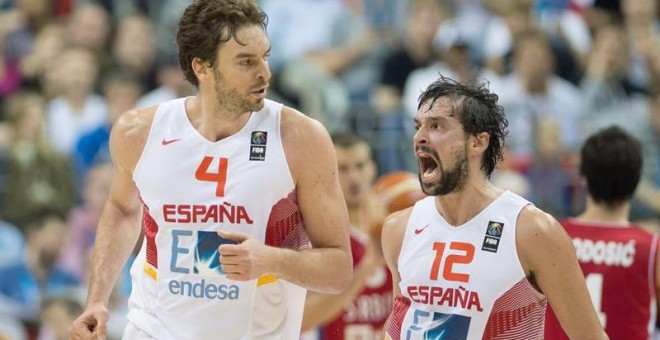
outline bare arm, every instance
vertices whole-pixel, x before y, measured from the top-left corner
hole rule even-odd
[[[570,239],[564,230],[553,217],[534,207],[528,206],[521,213],[518,220],[517,243],[520,259],[526,274],[546,296],[564,330],[571,339],[604,339],[608,338],[601,326],[597,315],[591,302],[584,278],[575,255],[575,249]]]
[[[381,239],[383,254],[392,276],[393,286],[393,301],[400,295],[399,284],[401,279],[398,270],[398,261],[405,233],[406,225],[412,211],[412,208],[408,208],[394,213],[388,216],[384,223],[382,233]],[[391,313],[388,319],[384,326],[384,335],[386,333],[392,318]]]
[[[284,108],[282,120],[285,152],[295,181],[299,204],[308,235],[314,249],[297,252],[289,250],[282,250],[280,256],[274,263],[275,274],[289,281],[319,292],[337,294],[349,285],[352,275],[352,259],[348,231],[349,226],[347,209],[339,184],[334,147],[325,128],[319,123],[292,109]]]
[[[228,278],[236,280],[250,280],[268,273],[313,291],[330,294],[340,293],[348,286],[352,278],[352,260],[348,232],[348,213],[339,184],[334,148],[327,132],[321,124],[292,109],[284,107],[282,115],[282,131],[285,154],[295,182],[298,202],[308,236],[312,244],[312,249],[296,250],[266,246],[246,234],[222,231],[217,232],[223,237],[237,241],[238,245],[224,244],[220,246],[220,261]]]
[[[139,115],[137,111],[126,112],[114,125],[110,138],[110,149],[113,161],[114,171],[109,196],[103,209],[98,225],[91,267],[91,275],[86,310],[70,327],[70,334],[72,339],[85,339],[95,336],[106,335],[106,323],[108,319],[107,307],[112,290],[128,257],[133,249],[140,233],[139,223],[124,223],[131,220],[139,211],[136,188],[132,178],[132,172],[146,140],[147,129],[140,128],[140,121],[144,119],[144,115]]]
[[[302,326],[302,330],[306,331],[326,324],[340,315],[346,305],[355,299],[365,287],[367,281],[370,277],[376,267],[382,265],[382,259],[376,246],[372,242],[368,246],[365,254],[355,268],[353,278],[347,289],[336,295],[324,294],[313,292],[309,292],[306,299]]]

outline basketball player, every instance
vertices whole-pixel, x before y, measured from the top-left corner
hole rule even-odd
[[[353,255],[354,275],[349,287],[339,295],[329,295],[310,292],[307,297],[303,321],[303,331],[314,329],[304,335],[306,340],[319,339],[341,340],[346,339],[382,339],[382,330],[391,310],[392,298],[392,280],[383,258],[378,239],[371,239],[369,230],[375,223],[382,223],[385,213],[384,207],[375,196],[372,188],[376,173],[376,165],[372,158],[371,148],[366,141],[351,132],[332,134],[338,165],[340,184],[349,213],[351,250]]]
[[[113,285],[139,234],[138,227],[120,227],[120,221],[135,211],[134,200],[139,195],[145,240],[132,268],[133,289],[129,302],[128,325],[123,337],[129,339],[295,339],[299,336],[306,288],[325,293],[339,293],[349,284],[352,274],[347,215],[336,173],[337,165],[331,140],[322,126],[294,109],[265,99],[271,74],[267,62],[270,46],[265,33],[266,15],[250,0],[195,0],[183,13],[177,33],[180,66],[188,81],[199,88],[197,96],[172,100],[148,109],[130,111],[122,115],[112,130],[110,144],[115,170],[110,194],[99,223],[86,310],[69,328],[72,339],[105,338],[108,317],[107,304]]]
[[[612,339],[650,339],[655,325],[657,305],[656,301],[660,278],[658,255],[658,236],[629,223],[630,202],[641,176],[642,160],[642,147],[639,141],[617,127],[609,127],[598,132],[588,138],[581,151],[580,173],[585,180],[588,191],[585,211],[575,218],[562,221],[563,226],[571,237],[595,308],[608,336]],[[549,308],[546,321],[546,339],[568,339]]]
[[[484,85],[472,87],[441,77],[421,94],[415,121],[414,147],[419,164],[419,177],[423,191],[430,196],[416,203],[413,207],[390,215],[385,222],[382,235],[383,252],[394,279],[394,304],[385,335],[390,339],[542,339],[546,300],[555,308],[562,325],[573,339],[606,339],[590,300],[570,240],[556,220],[517,195],[494,186],[487,178],[500,160],[507,122],[502,106],[497,105],[497,95],[488,92]]]

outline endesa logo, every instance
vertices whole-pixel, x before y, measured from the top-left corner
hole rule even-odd
[[[174,273],[198,275],[204,277],[194,281],[179,279],[171,279],[168,283],[168,289],[171,294],[192,298],[228,300],[234,300],[239,298],[240,290],[238,286],[227,282],[220,283],[214,282],[213,277],[220,277],[224,275],[219,259],[218,247],[222,244],[235,243],[234,241],[223,239],[215,231],[198,231],[174,229],[172,233],[172,241],[170,267],[170,271]],[[194,256],[188,256],[193,252]]]

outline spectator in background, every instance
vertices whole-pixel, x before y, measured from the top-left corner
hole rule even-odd
[[[33,216],[33,220],[25,224],[26,243],[26,251],[22,260],[16,263],[0,268],[0,313],[7,312],[29,322],[37,320],[43,296],[61,293],[69,289],[74,289],[80,282],[72,275],[54,265],[62,248],[67,227],[64,220],[60,215],[49,213]]]
[[[109,62],[107,53],[111,30],[111,24],[109,16],[106,10],[101,6],[95,3],[90,2],[76,6],[67,23],[68,38],[69,36],[71,46],[84,48],[91,52],[97,59],[99,65],[105,66]]]
[[[495,15],[488,23],[483,32],[484,36],[483,41],[484,67],[495,74],[502,75],[511,72],[511,66],[508,61],[508,57],[514,49],[518,36],[528,31],[538,29],[537,24],[532,16],[533,0],[485,0],[483,5]]]
[[[156,53],[154,33],[152,24],[148,17],[140,14],[134,14],[121,19],[117,25],[112,48],[113,64],[111,68],[104,70],[104,73],[118,71],[135,76],[148,92],[157,87],[156,83],[154,63],[156,59]]]
[[[74,201],[74,194],[72,165],[69,160],[50,145],[44,133],[44,127],[46,123],[45,112],[45,103],[42,97],[36,94],[28,93],[22,93],[12,96],[6,104],[8,120],[14,130],[14,136],[7,152],[7,176],[5,183],[2,215],[9,221],[14,222],[20,229],[28,221],[43,211],[56,211],[64,216],[72,206]]]
[[[10,264],[14,264],[22,258],[25,250],[25,239],[22,231],[12,224],[6,221],[0,220],[0,268]]]
[[[385,208],[374,194],[373,185],[377,171],[375,163],[372,158],[371,150],[366,141],[351,133],[337,133],[332,136],[337,158],[339,180],[349,213],[351,249],[353,256],[353,278],[347,289],[335,296],[308,291],[306,300],[302,327],[303,331],[311,330],[304,338],[309,340],[316,339],[348,340],[353,339],[373,339],[382,338],[382,329],[391,311],[392,295],[392,284],[391,277],[382,258],[378,235],[372,233],[371,229],[382,223],[386,213]]]
[[[66,31],[62,24],[56,23],[51,23],[40,30],[35,39],[33,47],[29,53],[20,61],[20,68],[23,80],[22,85],[22,89],[41,90],[46,99],[52,99],[53,93],[43,86],[45,73],[49,67],[55,63],[67,44]]]
[[[42,304],[40,316],[42,321],[39,331],[38,340],[69,340],[68,329],[69,326],[83,310],[83,305],[75,296],[67,295],[60,295],[46,298]]]
[[[586,113],[591,116],[598,116],[602,111],[613,110],[623,110],[629,103],[631,97],[637,93],[643,93],[644,91],[632,84],[628,78],[628,74],[630,62],[629,45],[625,32],[621,26],[612,25],[601,28],[596,34],[593,48],[589,56],[589,62],[580,86],[585,104]]]
[[[96,229],[105,200],[108,196],[112,174],[112,167],[110,163],[104,162],[95,164],[86,175],[82,192],[82,203],[72,209],[68,217],[68,222],[69,228],[66,232],[66,237],[65,246],[60,255],[59,263],[61,267],[65,269],[82,282],[86,273],[85,271],[89,253],[93,246],[96,233]]]
[[[57,89],[57,97],[49,101],[47,117],[48,122],[46,127],[50,141],[57,150],[68,156],[72,156],[76,142],[82,135],[107,124],[108,120],[107,106],[104,98],[94,92],[98,75],[98,62],[90,52],[83,48],[69,48],[59,56],[56,63],[50,65],[52,74],[49,79]]]
[[[109,161],[110,157],[108,146],[110,132],[112,125],[119,117],[123,113],[135,107],[136,103],[142,92],[142,89],[137,79],[129,75],[118,72],[108,73],[103,82],[102,89],[102,93],[106,102],[110,121],[82,135],[76,142],[73,157],[78,183],[84,179],[89,168],[95,163]],[[80,184],[76,187],[80,188]]]
[[[580,140],[580,123],[583,113],[582,102],[578,89],[569,82],[556,76],[553,72],[555,62],[548,39],[542,32],[532,31],[519,36],[516,42],[513,58],[514,62],[514,72],[498,81],[492,83],[491,90],[500,96],[499,103],[504,107],[509,123],[509,132],[508,145],[511,150],[510,156],[517,159],[512,161],[524,167],[530,165],[535,155],[534,148],[540,122],[554,120],[560,129],[561,142],[567,150],[577,150]]]
[[[365,18],[352,11],[341,0],[292,0],[288,1],[266,0],[262,2],[264,10],[269,16],[269,36],[274,47],[269,61],[281,93],[299,102],[300,109],[310,116],[321,121],[330,132],[345,130],[350,124],[349,110],[351,106],[351,100],[362,99],[366,101],[370,88],[376,83],[378,68],[377,60],[379,40],[367,25]]]
[[[406,117],[402,103],[402,98],[406,82],[409,76],[414,70],[427,66],[436,60],[436,53],[433,44],[437,29],[442,19],[446,14],[440,3],[434,0],[413,0],[409,11],[406,16],[406,25],[398,47],[385,56],[384,61],[380,69],[380,82],[374,87],[370,97],[370,103],[374,115],[371,120],[375,138],[368,139],[369,143],[373,146],[379,170],[384,173],[411,167],[408,163],[412,163],[410,155],[412,151],[405,132],[405,122]],[[362,126],[356,125],[358,131],[366,129]]]
[[[140,97],[135,106],[137,108],[144,108],[159,104],[159,103],[177,98],[194,95],[194,88],[190,83],[186,81],[181,70],[178,61],[178,57],[174,54],[161,58],[156,69],[156,79],[159,86]]]
[[[657,43],[660,38],[660,24],[659,13],[660,7],[657,0],[621,0],[621,11],[623,15],[623,22],[630,48],[630,64],[628,68],[628,78],[633,85],[639,88],[647,89],[651,84],[652,79],[651,66],[654,52],[658,47]]]

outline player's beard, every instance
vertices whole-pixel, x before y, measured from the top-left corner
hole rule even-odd
[[[462,190],[465,186],[468,174],[466,150],[460,151],[456,153],[456,160],[453,167],[447,170],[444,168],[439,156],[435,150],[429,148],[424,151],[429,153],[437,160],[440,173],[439,179],[433,183],[426,183],[422,181],[422,171],[419,172],[419,179],[423,192],[428,195],[433,196],[445,195],[454,192]]]
[[[251,99],[249,94],[247,95],[242,95],[237,89],[226,86],[224,77],[217,67],[214,67],[213,70],[216,81],[214,85],[214,89],[216,96],[216,100],[218,107],[222,107],[229,111],[238,115],[248,112],[258,111],[262,109],[264,105],[264,101],[261,99],[259,100]]]

